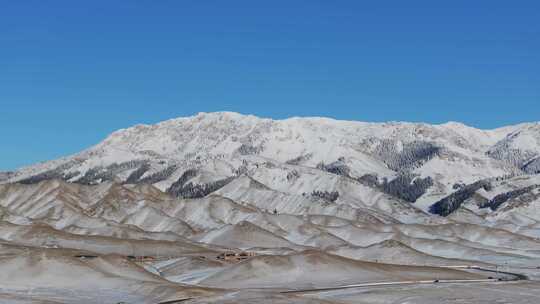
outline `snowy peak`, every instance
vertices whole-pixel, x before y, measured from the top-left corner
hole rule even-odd
[[[99,144],[74,156],[25,168],[13,173],[0,175],[0,183],[17,182],[30,184],[52,179],[58,179],[80,184],[99,184],[105,182],[153,185],[159,189],[181,197],[203,197],[217,190],[239,176],[246,175],[263,182],[265,187],[294,195],[309,194],[324,194],[323,199],[343,197],[335,187],[335,181],[325,178],[328,174],[359,183],[383,194],[418,205],[424,212],[432,204],[456,192],[458,185],[471,185],[481,180],[538,173],[540,165],[540,124],[531,123],[490,130],[479,130],[454,121],[439,125],[401,122],[375,123],[347,121],[316,117],[275,120],[230,112],[216,112],[169,120],[153,125],[140,125],[116,131]],[[320,185],[309,182],[312,176],[320,176]]]

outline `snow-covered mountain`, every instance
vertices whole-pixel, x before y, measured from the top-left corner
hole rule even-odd
[[[47,179],[62,179],[73,183],[94,184],[110,181],[134,184],[147,183],[180,197],[202,197],[242,176],[250,176],[281,191],[294,194],[334,192],[333,179],[325,173],[330,173],[353,180],[376,191],[412,203],[422,210],[453,193],[461,187],[486,179],[499,179],[538,173],[540,164],[540,123],[530,123],[490,130],[480,130],[454,122],[438,125],[396,122],[384,123],[371,123],[335,120],[326,118],[293,118],[282,120],[273,120],[227,112],[201,113],[192,117],[174,119],[153,125],[140,125],[115,132],[98,145],[73,156],[24,168],[14,172],[0,174],[0,182],[36,183]]]
[[[490,267],[510,265],[526,272],[540,264],[540,123],[530,123],[490,130],[479,130],[455,122],[438,125],[411,123],[369,123],[316,118],[265,119],[221,111],[176,119],[149,126],[141,125],[115,132],[99,144],[75,155],[0,174],[0,258],[4,257],[6,278],[20,272],[20,279],[10,282],[18,295],[30,285],[51,290],[51,300],[70,294],[66,303],[77,302],[87,293],[84,272],[110,280],[97,285],[104,297],[126,303],[135,293],[141,303],[170,299],[174,293],[192,297],[242,298],[250,295],[236,293],[237,288],[250,287],[300,288],[393,280],[396,274],[405,279],[457,278],[474,279],[482,275],[441,267],[471,265]],[[221,253],[245,250],[257,256],[237,264],[215,258]],[[105,289],[107,285],[133,288],[127,294]],[[304,303],[302,298],[284,298],[284,303]],[[61,273],[71,271],[77,275],[67,279]],[[214,287],[231,287],[234,291],[218,290]],[[50,272],[51,266],[62,271]],[[283,277],[290,278],[284,287]],[[278,297],[272,293],[261,297]]]

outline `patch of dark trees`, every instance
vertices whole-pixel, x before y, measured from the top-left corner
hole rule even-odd
[[[433,214],[437,214],[441,216],[448,216],[459,208],[463,203],[465,201],[473,196],[478,190],[482,188],[486,190],[486,191],[490,191],[492,187],[489,180],[481,180],[474,183],[461,187],[460,189],[430,206],[429,212]]]
[[[143,178],[141,178],[136,182],[134,183],[150,184],[154,184],[156,183],[167,179],[175,173],[178,168],[178,166],[176,165],[172,165],[162,170],[149,175]]]
[[[127,162],[115,163],[105,167],[99,166],[89,169],[82,177],[72,182],[78,184],[91,185],[108,181],[113,181],[118,174],[125,171],[135,169],[126,179],[125,183],[130,184],[140,183],[153,184],[168,178],[177,170],[177,165],[170,166],[160,171],[143,178],[142,177],[150,168],[150,163],[145,160],[133,160]],[[80,171],[66,172],[75,165],[75,162],[69,162],[55,168],[19,181],[19,183],[26,184],[35,184],[45,180],[58,179],[68,181],[79,175]]]
[[[180,192],[182,188],[189,180],[197,175],[198,171],[194,169],[190,169],[188,170],[187,170],[181,175],[177,181],[173,183],[167,191],[167,192],[172,193],[176,193]]]
[[[329,164],[324,164],[326,163],[322,162],[317,165],[317,169],[341,176],[350,177],[350,168],[345,164],[344,160],[340,159],[340,160],[333,162]]]
[[[263,148],[261,147],[257,147],[245,144],[242,144],[237,150],[240,155],[254,155],[258,154],[263,151]]]
[[[366,174],[356,179],[357,181],[366,186],[374,188],[379,188],[380,185],[378,176],[374,174]]]
[[[242,161],[242,165],[234,171],[234,175],[239,176],[240,176],[247,173],[248,171],[248,163],[245,159],[243,160]]]
[[[529,193],[538,188],[540,188],[540,185],[532,185],[530,186],[514,190],[499,194],[485,204],[480,207],[483,208],[489,208],[494,211],[498,209],[501,205],[512,199],[516,198],[524,194]]]
[[[528,162],[521,168],[525,173],[530,174],[540,174],[540,157],[536,157],[538,158],[533,159]]]
[[[307,153],[309,154],[302,155],[290,160],[286,161],[286,164],[293,165],[299,165],[299,164],[312,158],[313,154],[311,153]]]
[[[365,175],[357,179],[361,184],[371,187],[377,188],[385,193],[409,202],[414,203],[419,198],[426,193],[426,192],[434,183],[431,177],[422,178],[415,174],[408,172],[402,172],[397,177],[390,181],[386,178],[383,178],[381,183],[376,175],[370,174]]]
[[[433,143],[424,141],[414,141],[406,143],[403,143],[402,149],[398,152],[395,141],[389,140],[382,140],[376,151],[377,154],[388,167],[396,172],[407,171],[420,167],[425,163],[437,155],[441,152],[441,148]]]
[[[70,161],[55,168],[41,173],[27,178],[19,181],[19,183],[24,184],[36,184],[46,180],[57,179],[64,180],[68,180],[74,177],[80,173],[78,172],[66,173],[64,172],[68,170],[78,163],[75,161]]]
[[[466,186],[466,184],[464,183],[455,183],[452,187],[453,190],[458,190]]]
[[[400,152],[398,152],[395,142],[390,140],[382,140],[376,151],[378,155],[389,168],[397,172],[409,172],[413,169],[417,168],[440,153],[442,149],[433,143],[424,141],[415,141],[403,144],[403,146]],[[318,169],[339,175],[350,177],[350,168],[347,166],[343,157],[334,162],[329,164],[322,162],[317,165]]]
[[[433,185],[433,181],[431,177],[420,178],[410,173],[404,173],[399,175],[394,179],[388,182],[386,178],[385,178],[380,186],[383,192],[402,199],[406,201],[414,203],[419,198]]]
[[[75,181],[75,183],[89,185],[95,184],[100,182],[109,181],[113,181],[116,175],[124,171],[130,170],[138,168],[146,163],[146,161],[140,160],[133,160],[128,162],[116,163],[112,164],[106,167],[98,166],[90,169],[86,172],[84,176]]]
[[[540,173],[534,170],[534,165],[527,169],[527,162],[536,157],[535,153],[529,151],[525,151],[518,149],[513,148],[511,145],[512,140],[517,137],[521,133],[517,132],[508,137],[494,145],[490,150],[486,152],[486,155],[494,159],[498,160],[503,161],[516,167],[522,169],[525,173],[534,174]],[[534,161],[537,159],[533,159],[533,163]]]
[[[288,172],[286,177],[289,182],[293,181],[299,178],[300,177],[300,173],[298,171],[294,170],[293,170],[289,172]]]
[[[167,189],[167,193],[182,198],[200,198],[204,197],[213,192],[223,187],[233,180],[235,177],[230,177],[212,182],[204,184],[193,184],[192,182],[186,183],[197,174],[197,170],[191,169],[184,172],[180,178]]]
[[[431,177],[420,178],[418,175],[410,172],[404,171],[399,172],[397,177],[390,181],[384,177],[380,183],[377,176],[373,174],[367,174],[357,178],[350,177],[350,168],[345,163],[343,159],[339,159],[339,160],[328,165],[323,163],[318,164],[317,168],[324,171],[349,178],[357,181],[366,186],[378,189],[385,193],[409,202],[413,203],[425,193],[434,183]]]
[[[322,199],[332,202],[335,202],[339,197],[339,192],[337,191],[330,191],[332,192],[326,191],[313,191],[311,194],[312,196],[321,198]]]
[[[127,184],[134,184],[138,182],[141,178],[150,168],[150,164],[147,162],[143,164],[139,167],[139,168],[132,172],[128,177],[125,182]]]

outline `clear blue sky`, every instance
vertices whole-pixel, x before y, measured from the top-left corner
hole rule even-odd
[[[320,0],[270,1],[206,1],[200,0],[164,1],[53,1],[0,0],[0,171],[77,152],[98,142],[113,130],[139,123],[150,123],[203,111],[226,110],[277,118],[292,116],[320,116],[369,121],[404,120],[438,123],[453,120],[479,127],[488,128],[525,121],[540,120],[540,1],[368,1],[324,1]]]

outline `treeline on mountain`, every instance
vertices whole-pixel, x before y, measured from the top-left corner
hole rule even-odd
[[[162,170],[149,175],[138,180],[136,183],[151,184],[153,184],[167,179],[175,173],[178,168],[178,166],[176,165],[172,165]]]
[[[290,160],[286,161],[286,164],[293,165],[299,165],[299,164],[308,160],[312,158],[313,154],[311,153],[307,153],[309,154],[302,155]]]
[[[536,189],[540,188],[540,185],[532,185],[530,186],[514,190],[499,194],[482,206],[480,207],[483,208],[489,208],[494,211],[498,209],[500,206],[508,201],[523,195],[527,193],[529,193]]]
[[[385,178],[382,183],[378,186],[382,191],[386,193],[400,198],[406,201],[414,203],[419,198],[426,193],[426,192],[433,184],[433,179],[430,177],[421,178],[413,174],[409,173],[404,173],[399,175],[394,179],[390,181]]]
[[[399,172],[396,178],[389,181],[387,178],[383,178],[382,182],[379,182],[379,178],[373,174],[367,174],[357,178],[351,177],[350,173],[350,169],[345,163],[343,159],[337,161],[330,164],[318,163],[317,168],[331,173],[353,179],[367,186],[376,188],[385,193],[409,202],[413,203],[424,194],[425,194],[428,189],[433,186],[433,179],[430,177],[421,178],[416,174],[410,172],[404,171]]]
[[[213,192],[223,187],[232,181],[235,177],[229,177],[224,179],[223,179],[204,184],[197,184],[189,183],[180,187],[175,189],[171,189],[167,190],[168,193],[181,198],[200,198],[204,197]]]
[[[127,178],[124,183],[131,184],[140,183],[153,184],[168,178],[177,170],[177,166],[173,165],[145,177],[141,177],[150,170],[150,162],[143,160],[134,160],[120,163],[115,163],[105,167],[98,166],[88,169],[83,176],[73,181],[75,183],[89,185],[107,181],[113,181],[118,174],[130,170],[134,170]],[[74,162],[69,162],[52,169],[19,181],[19,183],[26,184],[34,184],[45,180],[58,179],[68,181],[79,175],[80,171],[66,172],[75,165]]]
[[[131,173],[128,177],[125,182],[127,184],[134,184],[138,182],[141,178],[150,168],[150,164],[147,162],[145,162],[137,169]]]
[[[194,169],[189,169],[184,172],[176,182],[171,185],[172,186],[167,189],[167,193],[177,197],[184,198],[200,198],[206,196],[211,193],[221,188],[229,183],[235,177],[230,177],[223,179],[214,181],[209,183],[201,184],[195,184],[191,182],[187,183],[189,180],[197,175],[198,171]]]
[[[486,155],[494,159],[498,160],[503,161],[518,168],[525,169],[526,165],[526,162],[537,156],[535,153],[529,151],[525,151],[513,148],[512,149],[511,143],[512,137],[511,137],[499,142],[488,151],[487,150]]]
[[[175,182],[171,185],[167,191],[169,193],[180,193],[185,184],[192,178],[196,176],[197,174],[197,170],[193,169],[189,169],[184,172],[183,173],[176,182]]]
[[[99,166],[89,169],[82,177],[75,181],[76,183],[89,185],[105,181],[113,181],[117,174],[128,170],[137,169],[146,163],[146,161],[138,160],[126,161],[128,162],[116,163],[112,164],[106,167]]]
[[[383,178],[381,183],[375,174],[368,174],[356,179],[361,183],[367,186],[377,188],[385,193],[409,202],[414,203],[419,198],[426,193],[426,192],[434,183],[431,177],[422,178],[415,174],[408,172],[402,172],[395,178],[389,181],[387,178]]]
[[[317,169],[341,176],[350,177],[350,169],[345,163],[343,159],[339,159],[338,161],[333,162],[329,164],[325,164],[324,162],[319,163],[316,167],[317,167]]]
[[[526,163],[522,168],[523,171],[529,174],[540,174],[540,157],[533,159]]]
[[[381,140],[375,151],[376,155],[392,170],[399,172],[412,170],[419,167],[440,153],[441,148],[433,143],[424,141],[414,141],[406,143],[403,143],[401,149],[399,149],[395,141],[389,140]]]
[[[437,214],[443,216],[448,216],[460,207],[463,203],[465,201],[473,196],[479,189],[484,188],[487,192],[492,188],[491,184],[489,180],[481,180],[474,183],[461,187],[460,189],[446,197],[438,201],[430,207],[429,211],[433,214]]]
[[[55,168],[27,178],[19,181],[19,183],[24,184],[34,184],[38,183],[42,181],[54,179],[68,180],[80,174],[78,173],[80,172],[64,173],[78,163],[75,161],[69,161]]]

